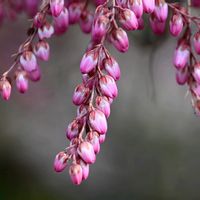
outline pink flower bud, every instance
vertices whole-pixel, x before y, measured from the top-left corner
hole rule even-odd
[[[68,126],[68,127],[66,131],[66,137],[70,140],[71,140],[76,137],[78,136],[80,127],[81,127],[81,125],[79,121],[75,119],[75,120],[72,121]]]
[[[87,52],[86,52],[83,57],[80,64],[80,69],[81,73],[86,74],[84,73],[89,73],[91,71],[96,67],[98,59],[98,52],[95,50],[91,50]]]
[[[109,22],[110,22],[108,18],[106,16],[102,15],[100,16],[98,16],[94,21],[92,28],[92,38],[94,41],[98,41],[100,42],[104,36],[105,36],[107,31],[108,31],[109,26]]]
[[[16,85],[19,92],[21,93],[25,93],[28,89],[28,84],[27,73],[24,71],[21,70],[16,72],[16,78],[15,76],[16,81]]]
[[[143,5],[142,0],[129,0],[128,3],[128,8],[132,10],[135,14],[135,15],[138,19],[142,17],[143,13]]]
[[[86,137],[86,140],[92,144],[95,154],[98,154],[100,151],[100,147],[99,136],[97,132],[93,131],[92,131],[88,133]]]
[[[5,100],[9,100],[11,94],[11,90],[12,88],[10,83],[7,79],[3,79],[1,80],[0,81],[0,91],[1,97]]]
[[[54,33],[54,28],[51,24],[47,23],[44,25],[44,26],[38,29],[38,35],[40,39],[41,40],[46,39],[47,37],[47,39],[51,37]]]
[[[129,30],[136,30],[138,27],[138,21],[134,13],[134,12],[129,9],[122,9],[124,10],[120,10],[119,17],[119,21],[122,25],[124,29]]]
[[[82,169],[82,180],[86,180],[88,178],[89,174],[89,164],[86,163],[82,160],[80,160],[80,164]]]
[[[48,43],[47,42],[42,40],[43,41],[40,41],[35,45],[34,50],[35,55],[39,58],[44,61],[48,61],[50,52],[50,48]]]
[[[44,25],[45,21],[45,18],[43,13],[39,12],[35,15],[33,22],[35,27],[40,28]]]
[[[73,2],[69,5],[68,9],[69,13],[69,22],[70,24],[74,24],[78,22],[79,22],[80,17],[82,12],[83,6],[84,5],[80,2]]]
[[[103,62],[105,70],[106,70],[108,74],[114,78],[115,80],[119,80],[120,78],[120,74],[121,74],[119,66],[115,59],[112,57],[110,57],[106,59],[105,58]]]
[[[177,47],[174,53],[173,63],[176,68],[179,69],[183,69],[186,65],[188,61],[190,53],[189,47],[185,42],[181,42]]]
[[[183,85],[187,82],[188,78],[188,71],[186,66],[185,68],[181,69],[177,69],[176,74],[176,80],[179,85]]]
[[[197,63],[194,65],[193,76],[198,84],[200,84],[200,63]]]
[[[107,98],[108,97],[98,96],[96,98],[96,108],[104,113],[107,119],[110,115],[110,104]]]
[[[80,143],[78,147],[77,151],[80,157],[88,164],[92,164],[96,161],[96,157],[92,144],[88,142],[84,141],[85,142]]]
[[[77,116],[79,117],[84,116],[87,112],[87,106],[86,106],[82,104],[82,105],[79,106],[77,110]]]
[[[106,138],[106,134],[101,134],[99,137],[99,142],[100,144],[104,143]]]
[[[20,62],[24,70],[26,70],[28,72],[34,71],[37,67],[37,60],[35,56],[32,52],[33,51],[25,51],[20,57]]]
[[[118,29],[114,29],[111,33],[110,38],[110,40],[117,50],[123,53],[127,51],[128,51],[129,46],[129,42],[127,34],[122,28],[116,28]]]
[[[143,8],[145,13],[149,14],[153,12],[155,8],[155,0],[143,0]]]
[[[99,83],[100,89],[103,95],[104,95],[113,99],[113,98],[117,97],[118,93],[118,91],[115,81],[112,77],[108,75],[105,75],[101,77]]]
[[[183,20],[181,15],[176,13],[177,14],[173,14],[171,19],[170,22],[170,33],[174,36],[176,37],[179,36],[182,31],[184,24],[183,25]]]
[[[200,31],[196,33],[195,33],[193,41],[194,43],[194,48],[197,54],[200,54]]]
[[[154,15],[151,15],[150,20],[150,24],[153,32],[158,35],[163,34],[165,30],[166,23],[164,20],[163,22],[159,21],[158,20]]]
[[[57,35],[65,33],[68,28],[69,24],[69,14],[67,8],[64,8],[58,17],[54,17],[54,26],[55,32]]]
[[[36,82],[40,80],[41,78],[41,72],[39,66],[37,66],[37,68],[33,71],[29,72],[28,76],[29,74],[29,79],[32,81]]]
[[[65,169],[67,165],[67,161],[69,157],[66,153],[62,151],[63,152],[58,153],[55,158],[54,163],[54,170],[57,172],[61,172]]]
[[[168,16],[168,4],[163,0],[157,0],[155,5],[154,14],[155,16],[158,20],[159,21],[163,22],[166,21],[166,20]]]
[[[51,13],[54,17],[58,17],[62,11],[64,7],[64,0],[51,0],[50,3],[50,7]]]
[[[93,20],[93,16],[90,12],[86,11],[84,11],[81,16],[80,19],[79,23],[82,31],[85,33],[90,33],[92,29]]]
[[[103,112],[97,109],[96,109],[92,111],[91,111],[89,115],[89,122],[92,129],[96,131],[100,134],[105,134],[107,131],[107,123],[106,118]]]
[[[73,103],[76,105],[80,105],[86,101],[90,93],[89,88],[85,87],[84,84],[79,84],[75,89],[73,96]]]
[[[76,185],[80,185],[82,181],[83,175],[83,171],[81,165],[77,164],[72,164],[69,169],[69,173],[72,183]]]

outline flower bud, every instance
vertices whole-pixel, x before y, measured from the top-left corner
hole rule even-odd
[[[66,132],[66,136],[69,140],[73,140],[72,139],[77,137],[79,133],[79,128],[80,130],[81,125],[79,121],[75,119],[76,120],[74,120],[69,124],[67,129]]]
[[[92,144],[88,142],[84,141],[85,142],[80,143],[78,147],[77,151],[80,157],[88,164],[92,164],[96,161],[96,157]]]
[[[28,89],[28,84],[27,73],[24,71],[21,70],[16,72],[16,78],[15,76],[16,81],[16,85],[19,92],[21,93],[25,93]]]
[[[50,7],[51,13],[54,17],[58,17],[62,11],[64,7],[64,0],[51,0],[50,3]]]
[[[110,22],[108,18],[106,16],[102,15],[100,16],[98,16],[96,20],[95,18],[92,28],[92,38],[95,42],[96,41],[100,42],[102,39],[106,34],[108,30],[109,26],[109,22]]]
[[[107,119],[110,115],[110,104],[107,98],[108,97],[98,96],[96,98],[96,108],[104,113]]]
[[[194,65],[193,76],[198,84],[200,84],[200,62],[199,62]]]
[[[101,134],[99,137],[99,142],[100,144],[104,143],[106,138],[106,134]]]
[[[116,81],[120,79],[120,74],[121,74],[119,65],[118,64],[114,58],[112,57],[108,57],[110,58],[104,59],[103,63],[104,67],[108,74],[116,80]]]
[[[122,9],[124,10],[120,10],[119,17],[119,21],[122,25],[124,29],[129,30],[136,30],[138,27],[138,21],[134,13],[134,12],[129,9]]]
[[[163,34],[165,30],[166,23],[164,20],[163,22],[159,21],[158,20],[154,15],[151,15],[150,19],[150,23],[152,30],[155,34],[159,35]]]
[[[58,17],[54,17],[54,26],[55,32],[57,35],[65,33],[68,28],[69,24],[69,14],[67,8],[64,8]]]
[[[111,33],[110,38],[110,40],[117,50],[123,53],[127,51],[128,51],[129,46],[129,42],[127,34],[122,28],[116,28],[118,29],[114,29]]]
[[[98,60],[98,52],[95,51],[97,50],[91,50],[87,52],[86,52],[83,57],[80,64],[80,69],[81,73],[85,74],[90,72],[91,71],[96,67]]]
[[[39,1],[35,0],[25,0],[25,3],[24,3],[26,10],[27,14],[32,17],[36,14],[38,9],[38,5]]]
[[[135,15],[138,19],[142,17],[143,13],[143,5],[142,0],[128,0],[128,8],[132,10],[135,14]]]
[[[83,175],[83,171],[81,165],[77,164],[72,164],[69,169],[69,173],[72,183],[76,185],[80,185],[82,181]]]
[[[44,25],[45,21],[45,18],[43,13],[39,12],[35,15],[35,16],[33,20],[34,25],[36,28],[40,28]]]
[[[27,71],[28,72],[34,71],[37,67],[37,60],[35,56],[32,51],[25,51],[20,57],[20,64],[22,65],[23,69]]]
[[[35,45],[34,50],[35,55],[39,58],[44,61],[48,61],[49,59],[50,49],[49,44],[45,41],[41,40],[43,41],[40,41]]]
[[[164,22],[165,22],[168,16],[168,4],[164,1],[166,0],[156,0],[155,3],[156,1],[154,12],[155,17],[159,20],[157,21]]]
[[[3,79],[1,80],[0,81],[0,91],[1,97],[5,100],[9,100],[11,94],[11,90],[12,88],[10,83],[7,79]]]
[[[196,33],[195,33],[193,41],[194,43],[194,48],[197,54],[200,54],[200,31]]]
[[[105,134],[107,131],[107,123],[106,118],[103,112],[97,109],[96,109],[92,111],[91,111],[89,115],[89,123],[92,129],[96,131],[100,134]]]
[[[177,47],[174,53],[173,63],[176,68],[179,69],[183,69],[186,65],[189,59],[190,52],[189,47],[185,42],[181,42]]]
[[[170,22],[169,26],[170,28],[170,33],[173,34],[171,35],[176,37],[179,36],[182,31],[184,25],[183,23],[183,19],[181,15],[176,13],[177,14],[173,14],[171,19]]]
[[[79,84],[75,89],[73,96],[73,103],[78,106],[79,105],[80,105],[86,101],[90,93],[89,88],[85,87],[84,84]]]
[[[86,106],[82,104],[82,105],[79,106],[77,110],[77,116],[79,117],[84,116],[87,112],[87,106]]]
[[[82,180],[86,180],[88,178],[89,174],[89,164],[86,163],[82,160],[80,160],[80,164],[82,169]]]
[[[81,28],[81,30],[85,33],[90,33],[92,29],[93,17],[93,16],[90,12],[86,11],[84,11],[81,16],[80,19],[79,24]]]
[[[82,12],[83,6],[84,5],[80,2],[73,2],[69,5],[68,9],[69,13],[69,22],[70,24],[74,24],[78,22],[80,18]]]
[[[143,0],[143,8],[145,13],[149,14],[153,12],[155,8],[155,0]]]
[[[98,154],[100,151],[100,147],[99,136],[97,132],[93,131],[92,131],[88,133],[86,137],[86,140],[92,144],[95,154]]]
[[[50,38],[54,33],[54,28],[51,24],[47,23],[44,25],[44,26],[38,29],[38,35],[40,39],[41,40]]]
[[[113,99],[113,98],[117,97],[118,93],[118,90],[116,84],[114,80],[111,76],[107,75],[105,75],[101,77],[99,83],[100,89],[102,94]]]
[[[41,72],[39,66],[37,66],[35,70],[30,72],[29,72],[28,76],[29,74],[29,79],[32,81],[36,82],[40,80],[41,78]]]
[[[177,69],[176,74],[176,80],[179,85],[183,85],[187,82],[188,78],[188,71],[186,66],[185,68],[181,69]]]
[[[55,158],[54,163],[54,170],[57,172],[61,172],[65,169],[67,165],[67,161],[69,157],[66,153],[62,151],[63,152],[58,153]]]

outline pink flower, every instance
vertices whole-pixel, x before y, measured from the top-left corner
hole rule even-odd
[[[43,26],[45,22],[45,18],[43,13],[39,12],[35,15],[35,16],[33,20],[34,26],[38,28],[41,28]]]
[[[197,54],[200,54],[200,31],[196,33],[195,33],[193,41],[194,43],[194,48]]]
[[[170,22],[170,33],[174,36],[176,37],[179,36],[182,31],[184,25],[183,24],[183,20],[181,15],[176,13],[177,14],[173,14],[171,19]]]
[[[151,15],[150,20],[150,24],[153,32],[158,35],[163,34],[165,30],[166,22],[164,21],[162,22],[157,19],[154,15]]]
[[[181,69],[177,69],[176,72],[176,80],[179,85],[183,85],[187,82],[188,78],[188,71],[186,66],[185,68]]]
[[[59,34],[63,34],[68,29],[69,23],[69,14],[67,8],[64,8],[58,17],[54,17],[54,25],[55,33],[59,35]]]
[[[92,131],[88,133],[86,137],[86,140],[92,144],[95,154],[98,154],[100,152],[100,148],[99,135],[97,132],[93,131]]]
[[[81,165],[77,164],[72,164],[69,169],[69,173],[72,183],[76,185],[80,185],[82,181],[83,175],[83,171]]]
[[[100,144],[104,143],[106,138],[106,134],[102,134],[99,136],[99,140]]]
[[[111,33],[110,38],[110,40],[117,50],[123,53],[127,51],[128,51],[129,46],[129,42],[127,34],[122,28],[116,28],[118,29],[114,29]]]
[[[0,91],[1,97],[5,100],[9,100],[11,94],[11,90],[12,88],[10,83],[7,79],[3,79],[1,80],[0,81]]]
[[[149,14],[153,12],[155,8],[155,0],[143,0],[143,6],[144,12]]]
[[[101,41],[101,40],[105,35],[109,27],[109,20],[106,16],[102,15],[100,16],[98,16],[96,20],[95,18],[92,28],[92,39],[95,41],[99,41],[97,42]]]
[[[121,74],[119,65],[118,64],[114,58],[113,57],[109,57],[109,58],[104,59],[103,64],[105,69],[108,73],[111,77],[112,76],[115,80],[119,80],[120,78],[120,74]]]
[[[55,158],[54,163],[54,170],[57,172],[61,172],[65,169],[67,165],[67,161],[69,157],[66,153],[62,151],[63,152],[58,153]]]
[[[120,10],[119,13],[119,21],[122,25],[124,29],[129,30],[136,30],[138,27],[138,21],[134,13],[134,12],[129,9],[122,9],[124,10]]]
[[[132,10],[135,14],[135,15],[138,19],[142,17],[143,11],[143,5],[142,0],[129,0],[128,3],[128,8]]]
[[[89,164],[86,163],[82,160],[80,160],[80,164],[82,169],[82,180],[86,180],[88,178],[89,174]]]
[[[115,81],[112,77],[108,75],[105,75],[101,77],[99,81],[100,91],[101,89],[102,94],[113,99],[113,98],[117,97],[118,93],[118,91]]]
[[[93,17],[92,13],[88,12],[89,11],[84,11],[81,16],[80,19],[79,24],[81,28],[81,30],[85,33],[90,33],[92,29]]]
[[[35,55],[39,58],[44,61],[48,61],[50,52],[50,48],[48,43],[47,42],[42,40],[43,41],[40,41],[35,45],[34,50]]]
[[[69,5],[68,9],[69,13],[69,22],[70,24],[74,24],[78,22],[80,18],[82,12],[83,6],[84,5],[80,2],[73,2]]]
[[[157,21],[165,22],[168,16],[168,5],[165,1],[161,0],[156,0],[158,1],[154,1],[156,2],[154,12],[155,17],[159,20]]]
[[[40,80],[41,78],[41,72],[39,66],[37,66],[35,70],[30,72],[29,72],[28,76],[29,74],[29,79],[32,81],[36,82]]]
[[[20,64],[22,65],[23,69],[27,71],[28,72],[30,72],[36,70],[37,66],[37,60],[35,56],[32,52],[33,51],[25,51],[20,57]]]
[[[67,130],[66,131],[66,135],[69,140],[71,140],[76,137],[77,137],[79,133],[80,125],[81,125],[79,121],[75,119],[75,120],[72,121],[68,126]]]
[[[85,74],[90,72],[91,71],[96,67],[98,59],[98,52],[97,54],[96,50],[91,50],[87,52],[86,52],[83,57],[80,64],[80,69],[81,73]]]
[[[27,73],[25,71],[19,70],[21,71],[17,71],[16,74],[16,84],[17,88],[20,93],[25,93],[28,89],[28,84]]]
[[[96,98],[96,108],[104,113],[107,119],[110,115],[110,104],[107,98],[108,97],[98,96]]]
[[[105,134],[107,131],[107,123],[106,118],[103,112],[97,109],[96,109],[92,111],[91,111],[89,115],[89,123],[92,129],[96,131],[100,134]]]
[[[173,63],[176,68],[179,69],[183,69],[186,65],[188,61],[190,53],[189,47],[185,42],[181,42],[177,47],[174,53]]]
[[[88,164],[92,164],[96,161],[96,157],[92,144],[88,142],[84,141],[85,142],[80,143],[77,149],[77,151],[80,157]]]
[[[54,17],[58,17],[61,13],[64,7],[64,0],[50,0],[50,7],[51,13]]]
[[[198,84],[200,84],[200,63],[197,63],[194,65],[193,76]]]
[[[41,40],[50,38],[54,33],[54,28],[51,24],[47,23],[45,25],[38,29],[38,35],[40,39]]]
[[[75,88],[74,92],[73,97],[72,99],[74,104],[76,105],[80,105],[86,101],[90,93],[89,88],[85,87],[84,84],[80,84]]]

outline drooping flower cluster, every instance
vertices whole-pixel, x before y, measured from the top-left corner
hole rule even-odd
[[[167,20],[169,16],[168,9],[171,9],[172,13],[169,23],[169,28],[171,35],[176,37],[181,36],[174,54],[174,64],[177,70],[176,74],[177,82],[180,84],[188,83],[193,98],[193,102],[196,112],[200,114],[200,62],[197,61],[193,48],[196,52],[196,54],[200,54],[200,18],[191,16],[189,10],[176,3],[168,3],[163,0],[97,0],[93,1],[85,0],[43,0],[40,8],[34,17],[32,24],[28,31],[28,38],[20,47],[18,51],[15,55],[15,60],[12,66],[2,76],[0,82],[0,93],[3,99],[8,100],[10,96],[12,88],[9,75],[12,70],[16,68],[15,75],[15,80],[18,91],[22,93],[27,92],[29,80],[36,81],[40,79],[40,69],[38,65],[38,59],[45,61],[49,60],[50,48],[47,40],[54,34],[58,35],[62,34],[67,30],[69,25],[78,24],[84,33],[91,33],[91,39],[86,51],[81,60],[80,65],[80,71],[82,75],[82,82],[75,88],[72,100],[77,107],[77,114],[75,118],[67,127],[66,132],[66,136],[70,143],[66,149],[57,154],[54,163],[54,168],[56,172],[61,172],[69,165],[69,172],[72,182],[78,185],[84,180],[88,178],[90,165],[96,161],[96,157],[100,150],[100,145],[105,141],[107,130],[107,120],[110,115],[110,108],[113,101],[118,96],[118,91],[116,82],[120,79],[120,70],[119,65],[114,57],[110,54],[105,45],[105,41],[111,44],[120,52],[124,53],[128,51],[129,45],[129,40],[127,35],[127,31],[141,30],[144,26],[143,15],[144,13],[148,14],[150,25],[154,33],[158,35],[162,34],[165,30]],[[192,21],[196,27],[196,32],[193,36],[191,29]],[[197,7],[197,2],[194,0],[191,4]],[[95,12],[91,9],[96,6]]]

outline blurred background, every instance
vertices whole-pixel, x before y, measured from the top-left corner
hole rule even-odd
[[[54,173],[52,164],[56,153],[66,147],[65,128],[75,115],[77,109],[72,105],[71,98],[74,88],[81,80],[79,69],[79,63],[89,40],[89,36],[84,35],[77,26],[71,26],[67,33],[61,37],[55,37],[50,41],[51,49],[51,57],[49,62],[41,63],[42,79],[39,83],[31,83],[29,91],[23,95],[19,94],[15,89],[9,102],[0,101],[0,200],[98,200],[102,199],[109,200],[196,200],[200,200],[200,119],[194,116],[190,101],[190,97],[186,97],[187,88],[178,86],[175,80],[175,71],[172,65],[172,57],[176,44],[176,40],[169,36],[168,29],[165,35],[155,37],[148,28],[141,32],[137,32],[130,36],[130,48],[127,54],[119,54],[110,46],[111,53],[118,59],[121,67],[122,77],[118,84],[119,88],[119,95],[117,99],[112,105],[112,113],[109,119],[109,129],[106,142],[101,146],[101,151],[95,164],[91,166],[89,179],[77,187],[72,185],[67,170],[60,174]],[[20,44],[26,37],[25,33],[29,23],[25,16],[21,16],[16,22],[12,23],[8,21],[0,28],[0,68],[1,74],[11,63],[10,55],[14,53]]]

